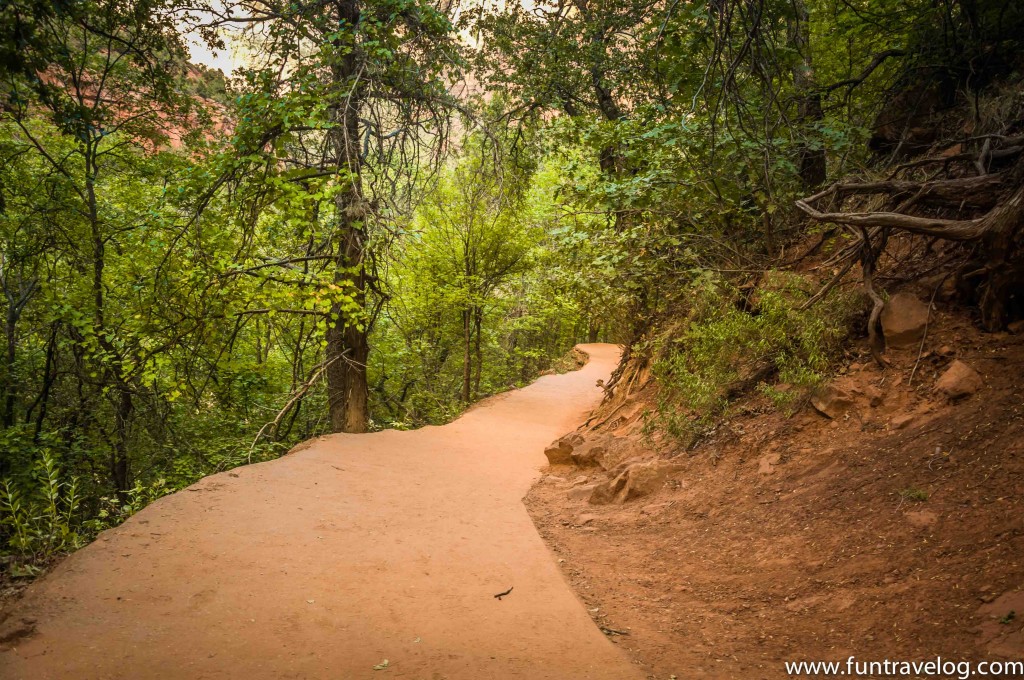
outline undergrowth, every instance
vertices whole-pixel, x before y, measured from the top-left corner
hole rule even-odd
[[[54,454],[44,450],[28,475],[0,480],[0,574],[15,578],[34,577],[58,556],[74,551],[88,543],[102,530],[118,525],[146,505],[168,492],[162,479],[146,487],[139,483],[122,495],[100,497],[93,507],[87,507],[82,480],[63,471]]]
[[[658,407],[647,426],[660,428],[687,446],[692,445],[730,413],[738,399],[754,390],[768,397],[776,408],[792,409],[825,378],[849,329],[858,304],[855,295],[833,292],[830,296],[807,309],[801,307],[816,289],[809,279],[793,273],[768,271],[754,291],[746,293],[711,273],[699,279],[689,287],[686,319],[663,337],[654,352],[653,373],[660,386]]]

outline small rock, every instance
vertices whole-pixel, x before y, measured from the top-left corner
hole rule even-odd
[[[574,452],[571,456],[571,462],[580,467],[594,467],[598,466],[603,467],[602,462],[607,451],[605,447],[600,445],[591,445],[583,448]]]
[[[598,516],[593,514],[585,513],[578,515],[572,523],[576,526],[584,526],[596,520]]]
[[[578,486],[588,483],[589,479],[586,475],[582,475],[577,477],[570,482],[570,486]]]
[[[760,458],[758,462],[758,473],[764,475],[774,474],[774,466],[778,464],[781,458],[780,454],[768,454]]]
[[[592,484],[588,484],[575,486],[568,491],[567,495],[570,500],[581,500],[589,498],[593,492],[599,485],[597,482]]]
[[[904,414],[893,417],[890,421],[890,429],[897,430],[905,428],[912,424],[917,418],[916,414]]]
[[[1010,323],[1007,325],[1007,329],[1010,333],[1015,334],[1020,334],[1024,333],[1024,318]]]
[[[650,494],[660,489],[664,484],[669,474],[678,470],[678,464],[665,460],[654,461],[632,464],[614,478],[595,487],[589,499],[591,504],[602,504],[613,503],[620,504],[632,499]]]
[[[814,391],[810,400],[812,406],[818,411],[824,415],[832,419],[839,418],[850,410],[853,406],[853,400],[849,394],[833,385],[827,385]]]
[[[983,387],[983,379],[974,369],[967,364],[959,360],[954,360],[938,380],[935,385],[935,389],[950,399],[957,399],[969,396]]]
[[[864,397],[872,408],[875,408],[879,406],[883,403],[884,397],[882,390],[873,385],[867,385],[865,386],[856,388],[851,390],[853,394],[860,397]]]
[[[574,446],[563,440],[559,440],[544,450],[544,453],[547,458],[550,465],[567,465],[572,464],[572,460],[571,456]]]
[[[886,344],[891,347],[903,347],[912,346],[921,341],[929,320],[929,307],[914,295],[907,293],[898,293],[889,299],[882,311],[880,319]]]

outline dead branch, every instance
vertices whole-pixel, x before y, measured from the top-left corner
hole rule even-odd
[[[824,87],[820,90],[823,94],[827,94],[841,88],[845,87],[851,90],[863,83],[867,78],[889,58],[905,56],[906,51],[898,49],[889,49],[881,52],[875,55],[870,63],[858,76],[834,83]]]
[[[313,385],[330,365],[344,356],[339,354],[328,361],[322,362],[314,371],[310,378],[294,392],[292,396],[271,422],[267,423],[259,430],[250,447],[249,456],[249,463],[251,463],[252,452],[262,437],[266,436],[274,437],[281,422],[290,409],[299,401],[304,398]]]

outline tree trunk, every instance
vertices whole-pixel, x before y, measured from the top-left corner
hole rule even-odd
[[[806,134],[814,124],[823,120],[823,112],[820,93],[815,79],[810,46],[809,27],[809,12],[803,0],[794,0],[795,17],[789,20],[788,30],[790,46],[799,54],[799,60],[793,67],[793,80],[797,95],[798,120]],[[824,148],[813,148],[804,141],[799,148],[799,174],[806,188],[813,189],[824,183],[827,176],[827,160]]]
[[[331,66],[332,78],[336,86],[339,100],[333,112],[336,125],[329,133],[341,181],[347,185],[335,198],[337,252],[335,282],[351,281],[353,285],[347,288],[359,309],[365,311],[367,279],[365,268],[365,220],[367,212],[361,184],[361,159],[359,151],[359,116],[363,95],[357,76],[361,56],[352,34],[337,38],[336,44],[342,57]],[[366,318],[354,318],[337,303],[332,307],[326,335],[328,367],[326,371],[330,428],[334,432],[366,432],[368,425],[368,389],[366,366],[369,353],[368,333],[370,324]],[[333,4],[340,24],[346,32],[359,24],[360,12],[358,0],[339,0]]]
[[[982,237],[983,248],[987,258],[986,266],[988,277],[984,284],[979,302],[982,325],[986,330],[994,332],[1003,329],[1008,318],[1007,304],[1010,299],[1012,289],[1024,281],[1019,258],[1012,257],[1019,247],[1018,239],[1024,226],[1024,185],[1020,185],[991,215],[987,231]]]
[[[482,330],[482,307],[474,307],[475,346],[476,361],[473,390],[473,399],[479,398],[482,367],[482,348],[481,344]]]
[[[13,425],[16,398],[15,391],[15,364],[17,353],[17,339],[16,335],[19,312],[16,302],[11,295],[8,295],[8,306],[5,330],[6,334],[5,377],[3,387],[4,395],[4,401],[2,421],[2,426],[7,429]]]
[[[463,310],[462,314],[463,320],[464,342],[463,376],[462,385],[461,398],[464,403],[469,404],[471,393],[472,359],[472,338],[471,327],[472,315],[471,310],[468,308]]]
[[[120,385],[118,392],[118,399],[115,423],[115,431],[114,444],[111,455],[110,467],[111,477],[120,498],[124,501],[131,484],[129,461],[129,451],[130,421],[133,411],[133,403],[130,391],[126,385]]]

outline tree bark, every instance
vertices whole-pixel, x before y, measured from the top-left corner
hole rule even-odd
[[[366,203],[362,194],[359,143],[359,113],[363,100],[363,92],[358,80],[361,56],[353,34],[336,39],[342,57],[330,67],[339,100],[334,109],[335,127],[329,131],[341,181],[347,185],[335,198],[336,241],[336,282],[351,281],[353,285],[346,290],[361,311],[366,309],[365,232]],[[366,365],[369,354],[369,321],[364,318],[354,318],[337,303],[332,306],[326,334],[329,367],[326,371],[330,428],[334,432],[366,432],[368,427],[368,389]],[[333,4],[340,24],[345,31],[359,25],[360,10],[358,0],[339,0]]]
[[[473,399],[479,398],[482,368],[482,347],[481,343],[482,333],[482,308],[478,306],[474,308],[475,351],[476,361],[473,389]]]
[[[469,403],[471,395],[472,358],[471,317],[471,309],[467,308],[462,311],[464,338],[464,349],[463,372],[461,398],[464,403]]]
[[[797,109],[798,119],[805,132],[814,124],[823,120],[821,97],[814,74],[808,30],[809,12],[803,0],[794,0],[795,16],[789,20],[788,32],[790,44],[800,57],[792,69],[794,86],[797,93]],[[813,189],[824,183],[827,175],[827,160],[824,148],[813,148],[805,142],[800,145],[798,166],[801,179],[806,188]]]

